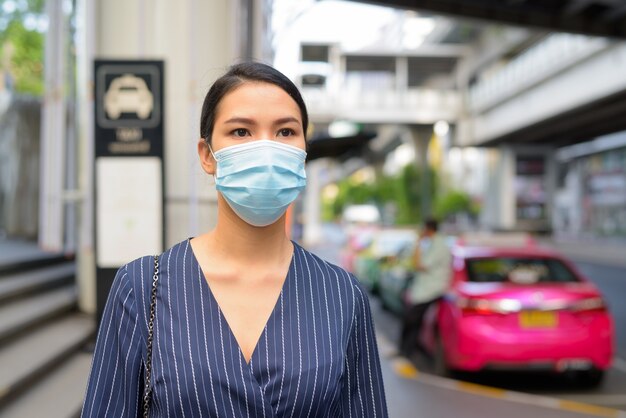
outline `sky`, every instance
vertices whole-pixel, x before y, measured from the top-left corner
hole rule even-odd
[[[274,40],[274,45],[276,53],[274,65],[289,75],[295,72],[298,59],[299,46],[302,42],[315,43],[341,43],[345,50],[358,50],[375,42],[380,38],[383,28],[394,20],[398,13],[396,9],[371,5],[357,2],[334,0],[315,1],[311,0],[275,0],[272,27],[275,35]]]
[[[300,44],[307,43],[340,44],[343,52],[354,52],[370,47],[401,51],[416,49],[423,43],[427,36],[435,27],[435,19],[421,16],[413,11],[406,11],[395,8],[378,6],[354,1],[332,0],[274,0],[272,21],[273,43],[275,54],[274,66],[291,77],[297,76]]]

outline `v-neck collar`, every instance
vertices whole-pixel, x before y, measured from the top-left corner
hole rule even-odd
[[[204,286],[209,296],[210,303],[215,305],[219,314],[219,319],[225,328],[231,342],[231,348],[234,344],[238,353],[239,359],[249,367],[255,359],[260,346],[267,332],[268,327],[274,320],[278,309],[284,310],[284,302],[283,298],[289,289],[291,280],[295,275],[295,267],[296,253],[298,250],[298,246],[295,242],[291,241],[293,246],[293,251],[287,274],[281,288],[279,295],[258,339],[253,350],[249,361],[246,360],[240,345],[235,336],[233,331],[224,314],[206,278],[205,273],[200,265],[196,256],[190,243],[191,238],[188,238],[186,244],[191,254],[190,259],[200,273],[200,278],[202,282],[199,286]]]

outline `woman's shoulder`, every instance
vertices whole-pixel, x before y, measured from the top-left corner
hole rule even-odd
[[[184,240],[172,246],[160,254],[145,255],[137,258],[127,263],[119,268],[116,277],[117,286],[122,289],[133,299],[148,306],[152,289],[155,269],[155,256],[157,256],[159,273],[159,283],[164,280],[167,281],[167,266],[172,261],[172,257],[177,257],[183,253],[189,240]]]
[[[365,291],[358,279],[354,275],[343,268],[322,258],[310,251],[305,249],[296,243],[298,247],[309,261],[309,264],[313,264],[315,266],[317,274],[322,275],[325,279],[337,282],[343,289],[359,294],[359,296],[364,295]]]
[[[120,267],[118,274],[125,274],[130,284],[136,285],[148,280],[151,281],[154,273],[155,265],[155,255],[157,258],[159,271],[164,271],[167,264],[171,261],[172,257],[176,258],[177,257],[182,256],[185,250],[190,250],[189,245],[189,240],[184,240],[173,245],[160,254],[145,255],[137,258]]]

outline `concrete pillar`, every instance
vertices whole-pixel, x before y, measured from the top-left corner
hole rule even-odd
[[[408,89],[409,77],[408,61],[408,57],[404,56],[397,56],[396,59],[396,91],[400,92],[404,92]]]
[[[515,228],[517,219],[516,212],[515,177],[515,170],[516,164],[515,160],[516,154],[514,150],[509,147],[503,146],[500,151],[501,157],[496,175],[500,182],[500,186],[497,192],[500,202],[499,225],[501,229],[511,229]]]
[[[97,38],[95,55],[99,57],[126,58],[150,57],[165,59],[165,150],[166,178],[166,216],[168,227],[166,234],[166,245],[170,245],[187,237],[205,231],[215,223],[216,197],[212,181],[201,169],[197,160],[196,143],[200,136],[199,129],[200,110],[203,98],[210,85],[240,55],[231,29],[236,26],[237,3],[224,0],[208,2],[189,0],[174,2],[146,2],[142,0],[101,0],[98,4]]]
[[[555,199],[558,189],[558,177],[557,166],[558,164],[556,158],[555,151],[552,149],[545,152],[545,179],[547,200],[546,201],[546,216],[547,224],[551,226],[551,220],[553,216],[555,204]]]
[[[421,197],[421,206],[420,210],[422,219],[431,215],[432,213],[432,206],[430,184],[431,183],[428,159],[428,147],[433,131],[433,127],[429,125],[416,125],[410,127],[411,136],[414,143],[417,156],[415,163],[417,168],[421,171],[421,183],[415,186],[420,188],[419,192]]]
[[[499,148],[490,150],[487,159],[487,169],[489,173],[485,187],[486,192],[481,213],[481,225],[489,229],[498,230],[511,229],[515,227],[516,220],[515,205],[515,190],[514,186],[515,176],[515,151],[509,147],[503,146]]]
[[[326,91],[331,92],[340,91],[344,83],[343,76],[345,73],[345,58],[342,54],[341,49],[338,45],[331,45],[329,49],[329,63],[332,70],[331,71],[326,83]]]
[[[64,250],[64,206],[63,195],[65,187],[64,181],[65,177],[66,129],[66,101],[65,84],[67,79],[66,74],[66,49],[69,33],[67,29],[68,17],[63,11],[63,0],[46,0],[46,13],[49,19],[49,27],[45,42],[44,76],[45,88],[42,111],[41,134],[41,145],[39,235],[39,246],[45,250],[60,252]]]
[[[225,0],[202,1],[198,0],[164,1],[134,0],[78,0],[78,43],[85,55],[78,59],[80,101],[92,110],[93,103],[88,93],[93,85],[93,58],[124,59],[163,59],[165,63],[165,183],[166,247],[186,238],[207,231],[215,224],[217,205],[213,181],[201,170],[196,153],[196,144],[199,137],[200,111],[203,98],[213,81],[225,72],[226,68],[243,55],[241,50],[244,40],[237,39],[241,3]],[[95,281],[93,249],[93,227],[91,195],[93,191],[93,139],[91,132],[94,121],[86,111],[80,118],[79,139],[82,157],[87,161],[80,168],[81,187],[85,195],[82,207],[81,240],[78,256],[79,266],[78,282],[81,289],[80,304],[82,311],[91,312],[95,311],[94,287]]]
[[[76,5],[76,38],[77,108],[76,117],[78,146],[78,187],[81,192],[81,202],[79,214],[79,226],[77,254],[77,273],[79,297],[79,307],[81,311],[93,313],[96,309],[95,266],[95,258],[93,240],[93,176],[94,164],[93,157],[94,153],[93,108],[93,63],[95,47],[95,4],[89,0],[77,0]]]

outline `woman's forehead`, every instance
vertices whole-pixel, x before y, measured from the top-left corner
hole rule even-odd
[[[240,117],[253,118],[272,117],[283,118],[287,116],[295,117],[301,122],[301,114],[300,109],[295,101],[285,90],[273,84],[264,82],[254,82],[246,81],[229,92],[222,98],[217,108],[216,119],[219,122],[234,116]]]

